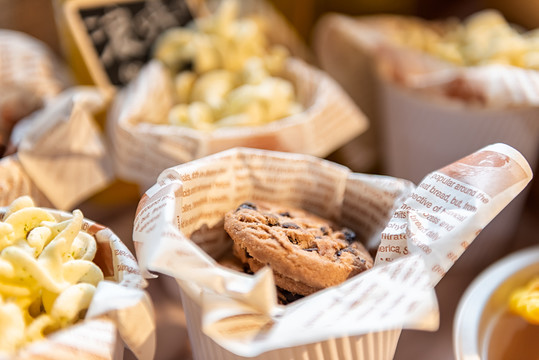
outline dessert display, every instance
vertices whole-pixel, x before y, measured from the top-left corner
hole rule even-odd
[[[154,57],[164,63],[174,76],[175,104],[169,113],[168,124],[186,126],[205,131],[210,131],[221,126],[252,126],[264,124],[302,112],[303,106],[297,101],[294,86],[290,81],[282,77],[285,61],[288,56],[288,49],[279,45],[270,45],[267,41],[263,22],[255,16],[238,18],[239,6],[236,0],[228,0],[221,3],[219,8],[214,14],[198,18],[185,27],[168,29],[158,38],[154,50]]]
[[[373,267],[373,259],[352,230],[338,227],[333,223],[302,210],[265,202],[243,202],[236,210],[225,214],[224,228],[234,242],[234,254],[252,274],[268,264],[273,269],[276,286],[292,294],[301,295],[309,295],[321,289],[339,284],[353,276]]]
[[[360,359],[399,360],[400,333],[405,330],[438,331],[434,338],[447,340],[447,297],[438,303],[438,285],[458,261],[456,273],[469,275],[508,250],[537,160],[539,87],[539,31],[518,28],[496,10],[488,9],[458,18],[376,14],[357,17],[329,14],[314,38],[315,57],[296,31],[294,20],[314,20],[322,5],[288,3],[292,16],[284,16],[265,0],[52,0],[59,43],[67,68],[44,46],[20,32],[0,29],[0,205],[0,270],[0,360],[40,358],[125,360],[176,359],[284,359],[323,360]],[[491,337],[482,350],[502,356],[491,360],[527,356],[539,331],[539,279],[519,273],[494,327],[478,333]],[[19,8],[18,2],[0,5],[0,28],[13,9]],[[379,121],[384,136],[364,138],[365,131],[377,131]],[[385,156],[378,163],[374,146]],[[459,288],[450,288],[455,300]]]

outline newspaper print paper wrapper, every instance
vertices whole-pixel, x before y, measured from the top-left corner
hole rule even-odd
[[[118,237],[111,230],[88,219],[84,219],[83,230],[91,234],[96,238],[98,249],[94,261],[103,271],[105,278],[98,286],[84,320],[49,335],[42,341],[30,343],[11,357],[0,356],[0,360],[50,359],[52,353],[55,360],[74,359],[109,359],[122,360],[125,346],[140,360],[152,359],[155,352],[155,319],[152,301],[144,289],[148,283],[141,275],[136,259]],[[48,209],[59,221],[71,218],[72,214],[56,210]],[[0,215],[5,212],[5,208],[0,208]]]
[[[168,112],[172,107],[172,87],[170,77],[160,63],[154,61],[142,70],[138,79],[125,89],[117,99],[108,121],[108,132],[111,139],[117,173],[120,178],[138,183],[144,190],[152,185],[160,172],[167,168],[233,147],[241,146],[308,154],[323,157],[365,130],[368,125],[367,120],[344,92],[330,77],[299,59],[289,59],[283,76],[294,84],[298,99],[305,110],[297,114],[258,127],[220,128],[210,132],[205,132],[183,127],[170,125],[157,125],[141,122],[141,119],[166,119]]]
[[[56,208],[64,210],[70,209],[106,186],[112,179],[112,167],[108,158],[104,140],[94,119],[94,114],[104,106],[102,94],[94,88],[76,87],[63,92],[48,102],[43,109],[24,119],[14,131],[12,137],[19,147],[17,153],[0,160],[1,180],[3,187],[0,203],[5,207],[15,198],[22,195],[37,195],[35,203],[43,207],[51,204]]]
[[[316,44],[323,68],[336,78],[349,83],[344,86],[354,99],[365,99],[359,103],[371,121],[371,128],[376,131],[375,138],[383,147],[372,147],[381,161],[385,173],[418,183],[426,173],[489,144],[501,142],[514,147],[525,156],[532,168],[537,167],[539,140],[539,98],[535,89],[539,89],[539,72],[513,67],[498,65],[459,68],[422,53],[394,45],[390,40],[403,18],[396,16],[370,16],[355,18],[334,14],[325,17],[317,26]],[[464,270],[472,268],[479,270],[504,254],[514,233],[526,199],[525,191],[484,230],[477,242],[485,245],[471,248],[457,266]],[[342,65],[341,58],[355,58],[354,63]],[[362,107],[367,101],[377,106]],[[369,146],[377,142],[371,141],[363,145]]]
[[[531,178],[531,170],[523,157],[512,148],[499,143],[471,155],[471,159],[483,159],[484,173],[475,174],[465,166],[472,162],[467,158],[427,177],[416,189],[410,181],[383,176],[353,173],[347,168],[328,161],[306,155],[240,148],[225,151],[166,170],[140,200],[135,220],[133,236],[139,262],[143,271],[149,270],[172,276],[179,284],[195,359],[223,358],[234,359],[257,356],[261,359],[288,359],[303,353],[304,359],[392,359],[401,328],[435,330],[438,325],[438,310],[433,288],[464,250],[463,243],[469,244],[483,227],[522,190]],[[342,284],[319,292],[285,306],[277,305],[272,273],[267,267],[251,277],[220,266],[213,260],[231,248],[230,240],[225,240],[222,222],[225,213],[247,200],[267,200],[301,207],[351,228],[373,249],[378,249],[375,267],[350,279]],[[443,176],[477,195],[466,196],[460,188],[455,189],[438,181]],[[492,153],[494,165],[507,164],[498,168],[487,167]],[[458,206],[451,203],[454,198],[461,201]],[[428,192],[429,186],[441,192]]]

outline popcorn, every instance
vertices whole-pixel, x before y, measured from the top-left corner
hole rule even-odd
[[[238,18],[238,3],[234,1],[224,1],[214,15],[197,19],[186,28],[173,28],[164,33],[155,44],[154,57],[166,65],[175,75],[176,102],[187,106],[176,106],[168,113],[169,124],[188,126],[203,131],[210,131],[223,126],[249,126],[260,125],[301,112],[303,107],[296,101],[292,82],[276,76],[283,70],[288,51],[282,46],[269,47],[264,35],[262,24],[254,18]]]
[[[499,12],[491,9],[477,13],[460,23],[454,20],[449,20],[443,23],[430,23],[416,19],[403,20],[402,25],[403,29],[396,36],[396,41],[402,45],[408,46],[428,53],[455,64],[465,66],[475,66],[491,64],[503,64],[532,69],[539,69],[539,44],[537,31],[521,32],[509,24]]]

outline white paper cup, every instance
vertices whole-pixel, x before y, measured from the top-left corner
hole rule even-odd
[[[539,245],[516,252],[506,257],[492,265],[483,272],[473,281],[464,294],[459,303],[454,320],[453,333],[453,340],[454,352],[457,360],[464,360],[479,359],[488,360],[488,353],[489,335],[495,323],[507,308],[510,294],[516,288],[524,285],[533,277],[539,275]],[[507,334],[508,338],[513,334]]]
[[[272,303],[275,296],[273,278],[267,268],[253,277],[223,268],[213,261],[230,249],[230,240],[223,236],[224,230],[221,224],[224,214],[245,201],[275,201],[307,209],[326,218],[339,219],[339,223],[352,229],[367,243],[371,240],[378,240],[378,234],[395,210],[414,188],[409,181],[380,176],[354,173],[343,167],[318,158],[303,155],[242,148],[233,149],[166,170],[157,182],[141,199],[135,220],[133,236],[140,266],[176,279],[185,316],[194,359],[303,359],[307,360],[368,359],[393,359],[402,326],[432,331],[437,325],[434,289],[425,286],[427,275],[414,259],[372,269],[339,285],[284,306]],[[252,335],[236,330],[251,325],[250,309],[244,322],[234,316],[250,307],[250,298],[259,303],[268,302],[272,321],[271,330],[255,329]],[[215,320],[226,313],[226,319],[236,318],[238,327],[223,328]],[[399,295],[396,286],[412,296],[410,301]],[[389,316],[382,302],[399,315]],[[414,313],[421,321],[404,319]],[[172,282],[167,279],[168,291],[173,290]],[[350,289],[359,280],[358,288]],[[238,295],[246,290],[249,295]],[[239,301],[236,296],[247,296]],[[226,201],[220,194],[226,194]]]
[[[298,359],[305,360],[389,360],[393,359],[401,329],[369,333],[359,336],[344,337],[298,346],[283,348],[263,353],[253,358],[239,356],[223,348],[203,333],[201,323],[201,310],[199,305],[188,296],[180,287],[182,302],[186,317],[188,332],[192,348],[193,360],[239,360],[246,359],[269,360],[294,360]]]
[[[381,138],[383,148],[382,159],[387,175],[408,179],[417,184],[427,173],[477,150],[491,143],[501,142],[516,148],[526,159],[532,168],[536,167],[539,150],[539,108],[487,109],[468,107],[440,99],[431,98],[382,79],[379,85],[380,92],[382,129]],[[527,196],[529,186],[505,208],[477,237],[476,242],[456,264],[454,269],[481,269],[495,260],[506,254],[515,231]]]

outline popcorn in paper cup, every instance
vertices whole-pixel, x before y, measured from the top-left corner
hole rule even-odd
[[[263,17],[235,19],[243,4],[226,1],[215,15],[198,18],[192,27],[168,30],[156,44],[155,53],[159,61],[155,60],[146,65],[135,79],[118,95],[108,119],[108,132],[112,141],[116,170],[120,178],[135,182],[145,188],[149,187],[160,172],[166,168],[230,148],[241,146],[325,156],[366,129],[367,120],[334,81],[324,73],[298,58],[288,57],[284,47],[270,43],[261,29],[272,32],[279,23],[270,24]],[[240,4],[239,10],[233,4]]]
[[[174,105],[165,119],[152,119],[164,124],[188,127],[202,131],[211,131],[221,127],[258,126],[291,116],[302,111],[302,106],[297,100],[293,84],[281,76],[285,61],[289,57],[288,50],[281,45],[269,44],[265,34],[269,31],[263,27],[268,24],[251,16],[239,17],[239,3],[234,0],[222,1],[216,12],[194,20],[184,27],[175,27],[164,32],[157,40],[154,47],[154,56],[171,71],[174,79]]]
[[[0,277],[0,359],[20,359],[48,357],[52,352],[57,359],[85,358],[122,359],[124,342],[140,360],[153,358],[155,347],[155,331],[153,309],[150,298],[143,290],[147,283],[140,275],[135,258],[117,237],[109,229],[85,219],[81,211],[75,209],[71,214],[47,208],[36,207],[31,197],[25,196],[18,198],[2,210],[2,240],[0,244],[0,262],[2,270]]]
[[[529,59],[535,53],[536,31],[521,33],[506,23],[499,13],[490,10],[476,14],[463,22],[452,20],[433,22],[411,17],[383,15],[353,18],[340,15],[332,15],[319,24],[319,53],[325,54],[323,64],[338,72],[341,78],[345,72],[374,74],[370,87],[361,91],[376,93],[376,117],[369,117],[381,140],[375,148],[381,162],[382,171],[388,175],[405,178],[418,183],[426,173],[491,143],[502,142],[518,149],[534,169],[537,164],[537,148],[539,140],[539,124],[536,120],[538,108],[535,91],[529,91],[537,86],[537,71]],[[478,240],[485,245],[472,248],[459,263],[458,267],[479,270],[504,254],[510,239],[514,234],[527,196],[525,191],[486,228]],[[358,66],[350,65],[346,70],[335,66],[338,56],[359,56]],[[340,51],[330,51],[332,44],[323,34],[326,28],[332,35],[342,37]],[[492,46],[480,53],[475,50],[487,46]]]
[[[195,358],[292,358],[301,352],[310,359],[325,353],[324,358],[333,359],[346,354],[366,358],[389,359],[393,357],[401,328],[435,330],[438,325],[438,310],[433,288],[486,224],[525,187],[531,178],[531,171],[523,156],[507,145],[494,144],[427,176],[416,189],[410,181],[384,176],[352,173],[348,168],[308,155],[239,148],[225,151],[165,170],[140,201],[135,220],[133,236],[140,266],[143,270],[165,274],[176,279],[180,288]],[[223,222],[227,213],[254,206],[245,202],[272,202],[287,207],[298,207],[350,229],[374,255],[375,266],[351,277],[339,284],[318,290],[285,306],[278,303],[274,275],[268,266],[263,267],[251,275],[221,265],[216,260],[233,251],[233,242],[225,234]],[[278,222],[281,228],[296,229],[281,218],[293,215],[282,212],[280,217],[264,215],[270,230]],[[288,248],[300,238],[293,237],[283,247]],[[321,251],[322,244],[318,243],[319,248],[300,251]],[[285,274],[293,279],[291,270]]]

